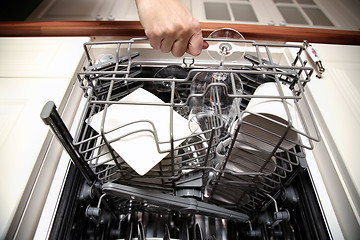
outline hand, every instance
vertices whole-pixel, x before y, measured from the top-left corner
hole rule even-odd
[[[149,40],[151,46],[155,49],[159,49],[165,53],[171,52],[175,57],[181,57],[186,52],[192,55],[196,56],[200,54],[202,50],[208,47],[208,45],[203,39],[200,24],[197,19],[195,19],[187,8],[177,0],[136,0],[137,7],[141,24],[145,30],[145,33]]]

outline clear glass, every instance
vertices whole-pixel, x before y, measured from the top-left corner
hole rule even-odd
[[[195,121],[201,130],[204,131],[212,129],[215,129],[215,137],[219,140],[227,135],[229,128],[239,112],[241,99],[233,97],[236,94],[242,94],[243,90],[243,87],[241,79],[238,74],[231,72],[231,70],[224,67],[224,61],[231,59],[236,55],[239,57],[239,53],[229,40],[238,39],[244,39],[240,33],[232,29],[219,29],[210,34],[209,37],[217,39],[217,41],[211,42],[208,43],[216,47],[216,51],[211,51],[210,56],[219,61],[219,67],[215,68],[204,69],[196,74],[193,79],[191,89],[191,95],[190,108],[191,110],[189,118],[190,121]],[[243,51],[240,55],[244,55]]]
[[[302,14],[297,7],[293,6],[277,6],[277,7],[282,15],[286,22],[287,23],[292,24],[296,24],[309,25],[308,23]]]
[[[208,41],[209,45],[207,51],[211,58],[217,61],[220,61],[220,66],[225,62],[223,61],[230,62],[240,60],[244,56],[245,52],[246,43],[237,40],[245,40],[245,38],[237,31],[233,29],[227,28],[224,28],[213,31],[207,38],[218,39],[215,41]]]
[[[192,99],[191,104],[191,114],[199,116],[197,118],[200,124],[200,127],[210,129],[215,126],[221,126],[228,128],[231,123],[235,118],[237,114],[236,110],[242,99],[238,99],[231,97],[228,95],[242,94],[243,87],[242,82],[238,74],[229,72],[217,72],[223,68],[219,69],[209,69],[209,72],[201,72],[195,75],[192,86],[191,93],[199,96]],[[234,99],[238,101],[234,102]]]
[[[230,21],[231,19],[229,11],[227,7],[226,3],[220,2],[204,2],[204,8],[207,21],[208,20],[213,20]]]
[[[322,10],[316,7],[303,7],[303,9],[304,11],[311,20],[313,24],[313,25],[318,26],[334,26],[334,25],[324,13]]]
[[[257,22],[259,22],[257,17],[251,4],[245,3],[230,3],[230,6],[232,10],[235,22],[236,21]]]

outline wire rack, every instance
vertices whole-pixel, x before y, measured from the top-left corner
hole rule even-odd
[[[304,88],[314,71],[301,59],[304,45],[274,44],[258,43],[246,40],[227,40],[227,42],[239,42],[246,45],[243,50],[246,54],[237,62],[231,62],[224,68],[219,68],[219,63],[206,57],[185,58],[180,62],[164,54],[157,58],[152,58],[151,50],[147,49],[143,52],[136,46],[144,44],[144,39],[134,39],[126,41],[102,42],[91,42],[84,45],[85,52],[88,60],[87,65],[77,76],[87,101],[74,140],[74,144],[93,171],[100,183],[114,182],[132,186],[156,189],[173,194],[183,179],[195,179],[202,184],[194,186],[201,193],[198,197],[224,207],[251,212],[271,193],[278,189],[284,180],[293,174],[299,163],[299,159],[306,158],[303,149],[313,149],[313,141],[319,141],[319,134],[304,93]],[[138,129],[113,139],[107,137],[113,132],[129,125],[124,125],[109,129],[105,126],[109,107],[113,105],[131,105],[136,103],[120,100],[140,88],[146,89],[163,100],[156,103],[138,101],[135,105],[168,107],[170,124],[162,127],[168,129],[169,139],[165,142],[158,139],[159,131],[156,127],[150,129]],[[144,175],[140,175],[131,168],[113,148],[113,143],[142,132],[151,135],[155,142],[157,151],[165,156],[160,162]],[[185,137],[177,138],[174,134],[173,116],[175,112],[191,122],[190,115],[197,101],[203,102],[212,92],[222,92],[222,97],[213,98],[212,111],[205,119],[197,119],[198,129]],[[290,102],[295,109],[301,126],[300,130],[295,128],[290,120],[288,123],[279,122],[266,116],[246,109],[252,98],[267,99],[280,101],[289,119],[293,118],[287,103]],[[230,79],[228,85],[220,81],[210,82],[198,92],[193,90],[199,75],[225,73]],[[286,95],[281,89],[277,95],[254,95],[256,90],[261,84],[272,82],[280,89],[285,86],[291,93]],[[275,123],[283,127],[281,132],[274,132],[261,126],[257,126],[245,120],[246,115],[252,115],[264,122]],[[231,125],[225,121],[222,111],[222,102],[225,98],[229,99],[234,103]],[[297,49],[296,58],[285,61],[276,54],[285,49]],[[102,113],[101,131],[91,128],[89,121],[97,113]],[[270,142],[260,134],[255,134],[251,131],[245,130],[244,126],[249,126],[275,139]],[[167,76],[153,74],[171,66],[171,74]],[[295,132],[299,139],[295,142],[290,137],[290,132]],[[292,142],[291,147],[284,147],[283,142]],[[154,125],[148,118],[141,121]],[[241,89],[236,85],[237,78],[241,83]],[[311,121],[305,121],[306,116],[310,116]],[[206,39],[210,41],[225,41],[214,39]],[[141,151],[141,145],[134,148]],[[161,148],[166,143],[167,149]]]

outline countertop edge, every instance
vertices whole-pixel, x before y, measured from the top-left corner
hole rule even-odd
[[[0,22],[0,37],[23,37],[76,36],[90,36],[88,37],[103,36],[122,37],[127,36],[136,37],[141,36],[145,36],[144,30],[139,21],[62,21],[34,22],[26,21],[24,22]],[[204,37],[206,37],[214,30],[221,28],[232,28],[242,33],[246,39],[268,41],[277,41],[284,42],[293,41],[300,42],[304,40],[314,43],[341,44],[356,45],[360,45],[360,31],[337,30],[331,29],[304,28],[296,27],[274,26],[247,24],[219,23],[214,23],[202,22],[201,25]]]

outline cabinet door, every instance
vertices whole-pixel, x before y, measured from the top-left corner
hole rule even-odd
[[[117,20],[119,21],[130,20],[134,21],[139,20],[135,0],[44,0],[27,19],[29,21],[79,21],[100,20],[109,21]],[[178,0],[181,2],[191,10],[191,0]]]
[[[115,20],[122,21],[126,20],[133,21],[138,21],[139,19],[136,5],[135,0],[115,0],[114,6],[111,11],[110,13],[111,17]]]
[[[114,1],[115,0],[51,0],[44,0],[39,6],[26,20],[33,21],[75,21],[98,20],[102,20],[108,16]]]
[[[109,15],[108,19],[110,20],[127,21],[125,20],[133,21],[137,21],[140,19],[139,18],[136,6],[135,0],[114,0],[114,3]],[[191,10],[191,0],[178,0],[182,3]]]
[[[360,15],[357,13],[360,8],[360,2],[355,0],[247,0],[178,0],[190,9],[195,17],[201,21],[208,22],[230,22],[252,24],[305,27],[324,28],[350,30],[360,30]],[[44,0],[39,6],[27,19],[33,21],[55,21],[68,20],[72,21],[81,20],[139,20],[136,7],[135,0]]]
[[[192,0],[192,7],[193,13],[200,21],[215,22],[231,22],[253,24],[287,26],[336,29],[351,30],[358,30],[360,27],[360,16],[357,11],[360,7],[360,2],[355,0],[348,0],[344,1],[334,0]]]

